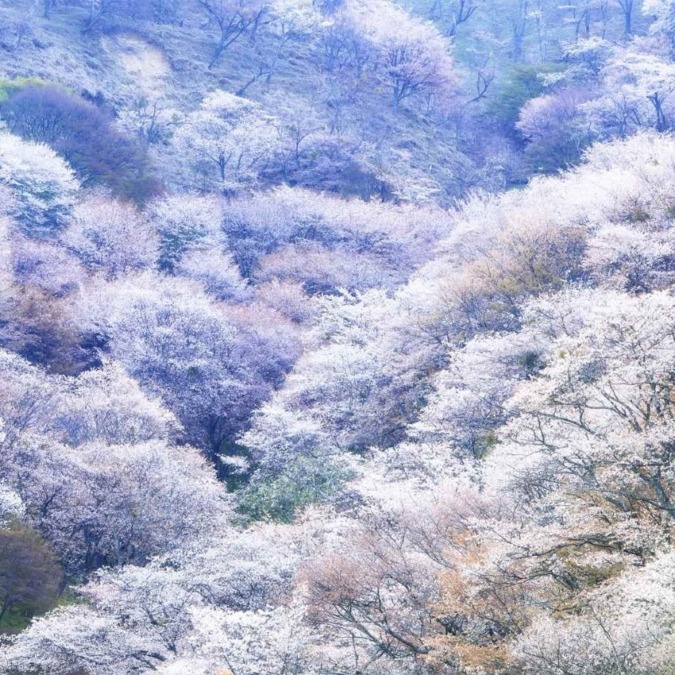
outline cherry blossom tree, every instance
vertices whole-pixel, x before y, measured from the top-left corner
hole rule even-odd
[[[355,21],[365,32],[377,51],[378,67],[382,69],[385,78],[391,89],[394,109],[398,109],[401,102],[414,96],[447,96],[452,90],[455,80],[454,66],[446,43],[434,26],[417,20],[388,2],[366,4],[361,12],[354,7],[358,17]]]
[[[73,445],[80,445],[99,440],[115,445],[132,444],[153,440],[170,440],[178,435],[180,428],[176,419],[158,400],[146,397],[137,382],[130,378],[119,364],[110,361],[99,369],[86,371],[72,381],[60,397],[58,406],[54,412],[56,428],[63,432],[67,443]]]
[[[224,245],[220,228],[223,216],[221,203],[218,199],[194,195],[169,195],[151,203],[145,212],[157,231],[160,239],[160,251],[159,264],[162,269],[172,271],[186,253],[195,250],[203,251],[218,248]]]
[[[631,48],[617,51],[613,59],[608,62],[604,70],[604,93],[595,104],[589,102],[588,107],[591,119],[599,128],[615,126],[622,136],[636,127],[650,127],[662,132],[669,128],[671,113],[671,95],[675,89],[675,70],[671,64],[650,53],[639,52]]]
[[[87,603],[58,610],[32,624],[7,650],[5,663],[20,671],[48,667],[58,669],[95,666],[99,672],[113,673],[121,662],[129,672],[199,672],[199,668],[236,668],[238,672],[255,674],[263,662],[267,672],[300,673],[306,664],[305,653],[311,633],[303,624],[304,610],[298,601],[287,603],[289,582],[297,561],[295,537],[259,529],[244,535],[228,530],[226,542],[220,536],[193,547],[178,548],[143,567],[130,565],[116,570],[101,570],[80,592]]]
[[[8,468],[13,475],[9,480],[16,485],[34,525],[52,545],[69,575],[82,574],[102,566],[146,561],[150,557],[197,538],[213,530],[225,513],[221,488],[203,458],[193,449],[171,447],[159,441],[133,445],[108,445],[100,441],[73,449],[35,438],[25,444],[22,453],[15,458]]]
[[[73,206],[78,187],[74,174],[67,164],[45,145],[23,141],[15,136],[3,132],[0,136],[0,183],[8,187],[15,203],[10,212],[18,221],[23,231],[29,235],[39,237],[47,236],[63,227]]]
[[[613,582],[590,595],[588,609],[583,616],[559,621],[542,617],[531,626],[517,642],[515,652],[523,672],[549,674],[572,670],[580,674],[604,672],[665,673],[672,667],[672,631],[668,623],[673,611],[673,564],[672,553],[666,553],[644,567],[630,570]]]
[[[297,355],[297,338],[293,329],[282,321],[270,323],[267,315],[260,315],[257,311],[241,312],[236,307],[214,305],[196,283],[177,278],[162,278],[146,275],[95,289],[82,302],[82,329],[103,336],[109,356],[123,365],[128,374],[138,380],[147,394],[160,397],[182,424],[185,439],[201,448],[214,459],[241,429],[252,409],[262,402],[281,381]]]
[[[131,205],[113,201],[103,198],[95,198],[76,205],[69,226],[62,235],[62,239],[68,248],[76,254],[87,268],[93,272],[101,272],[110,279],[154,267],[157,261],[159,244],[157,236],[153,229]]]
[[[177,132],[174,138],[176,149],[187,156],[195,168],[202,171],[208,184],[219,186],[222,190],[234,190],[247,184],[254,183],[261,168],[274,152],[277,142],[275,119],[258,104],[250,100],[222,91],[215,91],[207,96],[199,109],[187,116],[185,123]]]

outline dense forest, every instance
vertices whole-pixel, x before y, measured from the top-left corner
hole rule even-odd
[[[21,675],[672,675],[675,671],[675,288],[675,6],[674,0],[151,0],[0,0],[0,674]]]

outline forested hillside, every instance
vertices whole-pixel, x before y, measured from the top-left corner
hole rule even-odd
[[[675,4],[662,0],[340,0],[0,0],[0,674],[27,675],[673,675],[675,664],[675,26]]]

